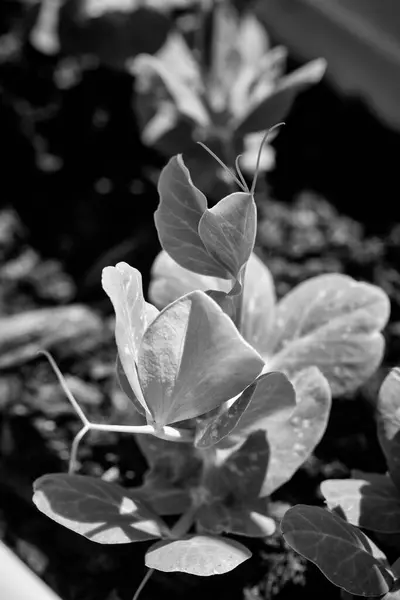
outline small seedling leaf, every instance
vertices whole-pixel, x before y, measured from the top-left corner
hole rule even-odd
[[[155,543],[146,553],[145,562],[147,567],[166,572],[173,572],[178,571],[200,576],[208,576],[226,573],[232,570],[246,560],[251,557],[251,552],[243,545],[233,540],[214,536],[197,535],[178,540]]]
[[[179,299],[162,311],[146,331],[140,348],[138,366],[140,384],[156,425],[162,427],[167,424],[196,417],[209,412],[240,393],[258,376],[264,365],[260,356],[242,337],[229,317],[225,315],[216,303],[203,292],[195,291]]]
[[[352,594],[364,596],[380,596],[388,592],[393,583],[393,579],[387,571],[368,549],[368,538],[340,517],[322,508],[298,505],[286,511],[281,524],[282,533],[287,543],[298,552],[316,565],[332,583]]]
[[[292,381],[296,394],[297,404],[290,417],[282,421],[273,420],[266,425],[267,437],[270,449],[270,458],[267,476],[263,486],[261,495],[269,495],[290,479],[310,455],[323,436],[327,425],[331,406],[331,392],[328,382],[319,370],[315,367],[311,367],[300,372]]]
[[[331,274],[315,277],[299,285],[277,304],[274,350],[275,355],[269,363],[270,369],[284,371],[290,376],[302,368],[312,365],[318,366],[329,382],[334,396],[350,392],[366,380],[375,370],[381,361],[384,347],[384,341],[380,332],[388,320],[390,309],[388,297],[383,290],[370,284],[360,283],[344,275]]]
[[[249,259],[254,247],[257,223],[256,207],[253,196],[249,193],[237,192],[227,196],[218,202],[213,208],[205,210],[200,220],[198,230],[201,239],[209,254],[229,272],[232,277],[238,279],[240,271]]]
[[[156,308],[144,300],[142,288],[142,278],[139,271],[122,262],[115,267],[107,267],[103,269],[102,278],[102,286],[112,302],[115,312],[116,318],[115,333],[119,356],[127,379],[138,402],[146,411],[146,406],[138,380],[136,365],[140,346],[145,329],[158,313]]]
[[[378,435],[380,444],[385,455],[391,478],[397,487],[400,494],[400,368],[394,368],[387,376],[383,382],[379,392],[377,406]]]
[[[335,480],[327,480],[321,483],[321,491],[331,509],[340,506],[349,523],[370,530],[383,533],[400,533],[400,494],[388,475],[357,473],[357,479]]]
[[[160,518],[147,507],[130,492],[119,486],[96,478],[78,475],[56,474],[49,474],[35,480],[33,501],[39,510],[58,523],[71,530],[91,540],[101,544],[117,544],[148,540],[161,537],[167,528]]]
[[[191,179],[190,174],[183,161],[182,156],[178,155],[171,159],[161,173],[158,185],[160,200],[159,206],[154,215],[155,222],[160,242],[164,250],[181,266],[202,275],[214,276],[224,278],[229,278],[226,268],[211,256],[205,247],[198,231],[200,221],[207,208],[207,200],[203,193],[195,187]]]

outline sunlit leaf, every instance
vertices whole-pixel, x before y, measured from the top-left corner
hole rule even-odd
[[[227,538],[197,535],[178,540],[156,543],[146,552],[145,563],[147,567],[166,572],[178,571],[200,576],[208,576],[226,573],[232,570],[246,560],[251,557],[251,552],[243,545],[233,540]]]
[[[282,421],[273,420],[265,425],[270,451],[270,457],[267,476],[262,489],[261,495],[269,495],[290,479],[310,455],[323,436],[327,425],[331,406],[331,391],[327,381],[317,368],[311,367],[299,373],[292,382],[296,393],[297,404],[290,417]]]
[[[332,583],[352,594],[364,596],[379,596],[387,593],[393,584],[393,580],[389,573],[373,555],[369,547],[369,539],[358,530],[338,516],[321,508],[298,505],[286,511],[281,524],[282,533],[285,539],[294,549],[316,565]]]
[[[216,303],[203,292],[195,291],[179,299],[162,311],[146,331],[140,348],[138,366],[140,384],[156,425],[161,427],[169,423],[192,418],[208,412],[237,395],[254,380],[263,368],[263,361],[256,351],[242,338],[230,318],[226,316]]]
[[[378,435],[380,444],[385,455],[390,474],[392,479],[400,493],[400,369],[394,368],[385,379],[380,389],[378,398],[377,407]]]
[[[39,510],[58,523],[71,530],[93,541],[103,544],[116,544],[147,540],[162,537],[166,527],[157,515],[140,502],[132,493],[115,484],[91,477],[77,475],[57,474],[52,474],[41,477],[35,481],[33,500]]]
[[[335,480],[327,480],[321,483],[321,491],[331,509],[338,506],[342,509],[348,521],[352,524],[366,529],[383,533],[393,533],[400,532],[400,494],[388,475],[357,473],[357,479]]]
[[[115,311],[116,319],[115,333],[119,356],[127,379],[138,402],[146,411],[146,406],[139,383],[136,366],[139,348],[145,330],[158,313],[158,309],[144,301],[142,286],[142,278],[140,272],[125,263],[118,263],[116,267],[107,267],[103,269],[102,278],[102,286],[112,302]]]
[[[238,278],[240,271],[250,257],[254,247],[257,223],[256,207],[253,196],[249,193],[237,192],[227,196],[218,202],[213,208],[205,210],[199,222],[198,231],[201,239],[209,254],[229,272],[232,277]]]
[[[195,187],[191,179],[190,174],[183,161],[182,155],[171,158],[159,177],[158,189],[160,197],[160,203],[154,215],[155,222],[160,242],[165,251],[181,266],[201,274],[226,278],[230,278],[224,266],[220,265],[207,251],[198,233],[199,224],[202,216],[207,209],[207,200],[203,193]]]
[[[390,309],[389,300],[384,291],[375,286],[358,282],[344,275],[330,274],[315,277],[301,284],[281,300],[277,306],[275,335],[274,356],[269,362],[269,369],[284,371],[290,376],[310,365],[318,366],[329,382],[334,396],[352,391],[367,379],[376,369],[382,359],[384,342],[380,332],[388,320]]]
[[[311,85],[318,83],[324,75],[326,68],[326,61],[323,59],[317,59],[305,65],[289,75],[282,78],[276,86],[272,89],[263,86],[262,91],[262,95],[255,85],[253,88],[253,97],[250,97],[248,104],[248,112],[236,121],[236,134],[242,136],[249,133],[268,129],[275,125],[283,120],[289,111],[298,93],[302,91]]]

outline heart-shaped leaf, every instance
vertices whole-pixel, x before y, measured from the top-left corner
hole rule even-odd
[[[221,200],[212,208],[204,211],[199,223],[198,230],[201,239],[209,254],[229,272],[232,277],[238,279],[240,271],[249,259],[254,247],[257,223],[256,207],[253,196],[249,193],[237,192],[227,196]]]
[[[297,405],[288,419],[281,421],[276,420],[266,421],[267,438],[270,449],[270,458],[267,476],[260,495],[269,495],[290,479],[310,455],[323,436],[327,425],[331,406],[331,392],[328,382],[318,369],[313,366],[299,373],[292,381],[296,394]]]
[[[318,83],[324,74],[326,69],[326,61],[323,59],[318,59],[308,63],[291,74],[282,78],[276,86],[271,90],[271,86],[266,86],[262,78],[260,78],[260,85],[253,85],[252,95],[248,102],[248,109],[246,113],[236,120],[235,127],[237,137],[250,133],[268,129],[280,122],[285,118],[291,107],[297,94],[311,85]]]
[[[357,282],[347,276],[334,274],[315,277],[301,284],[281,300],[277,306],[274,350],[275,354],[269,362],[269,369],[284,371],[290,376],[302,368],[312,365],[318,366],[330,383],[333,395],[339,395],[352,391],[362,383],[375,371],[381,360],[384,347],[384,341],[380,332],[388,320],[390,309],[389,300],[384,291],[375,286]]]
[[[136,407],[138,403],[143,407],[143,412],[147,409],[139,383],[136,366],[139,348],[145,330],[158,313],[156,308],[144,300],[142,288],[142,278],[140,272],[125,263],[118,263],[116,267],[107,267],[103,269],[102,278],[102,286],[112,302],[115,311],[116,319],[115,333],[119,356],[125,374],[133,393],[137,400]]]
[[[216,303],[203,292],[195,291],[179,299],[162,311],[145,332],[139,352],[138,369],[140,384],[156,426],[161,427],[169,423],[192,418],[207,413],[242,392],[244,388],[251,384],[265,365],[258,353],[242,338],[230,318],[226,316]]]
[[[159,178],[158,189],[160,197],[160,203],[154,215],[155,222],[160,242],[164,250],[180,265],[185,268],[204,275],[229,278],[226,268],[220,264],[210,255],[198,233],[199,224],[202,217],[207,208],[207,200],[203,193],[195,187],[191,179],[190,174],[183,161],[182,156],[178,155],[171,159],[161,173]]]
[[[387,475],[375,474],[357,473],[357,479],[335,480],[327,480],[321,483],[321,491],[327,502],[328,506],[332,509],[338,506],[342,509],[348,521],[352,524],[366,529],[383,533],[393,533],[400,532],[400,494],[396,487]]]
[[[145,562],[147,567],[166,572],[173,572],[178,571],[200,576],[208,576],[226,573],[232,570],[246,560],[251,557],[251,552],[242,544],[230,539],[219,537],[197,535],[178,540],[155,543],[146,553]]]
[[[400,492],[400,368],[394,368],[386,377],[379,391],[377,406],[378,435],[380,444],[384,453],[392,480]]]
[[[380,596],[388,592],[394,582],[389,573],[373,555],[369,547],[369,541],[367,537],[340,517],[321,508],[298,505],[286,511],[281,524],[282,534],[289,545],[317,566],[332,583],[352,594],[364,596]]]
[[[104,481],[100,479],[78,475],[56,474],[51,474],[38,478],[34,484],[34,493],[33,500],[39,510],[58,523],[71,530],[93,541],[103,544],[117,544],[148,540],[160,537],[167,531],[167,527],[159,517],[148,508],[130,492],[115,484]]]

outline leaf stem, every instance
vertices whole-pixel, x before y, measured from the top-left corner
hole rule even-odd
[[[173,539],[179,538],[186,534],[189,530],[193,523],[198,507],[192,504],[189,508],[178,520],[171,529],[170,534]]]
[[[144,425],[140,426],[128,425],[119,425],[101,424],[89,423],[90,429],[100,431],[122,433],[147,434],[156,435],[156,429],[151,425]],[[162,438],[171,441],[184,442],[192,441],[193,437],[191,433],[171,427],[167,426],[161,430]]]
[[[71,451],[68,470],[68,474],[73,474],[76,469],[77,463],[77,456],[79,445],[85,434],[90,430],[90,426],[86,423],[83,428],[77,433],[74,439],[71,447]]]
[[[81,420],[84,425],[87,426],[89,425],[89,421],[83,411],[74,397],[68,387],[64,377],[52,356],[49,352],[45,350],[41,350],[38,354],[43,354],[49,362],[53,370],[56,375],[61,386],[68,399]]]
[[[134,595],[132,600],[138,600],[140,594],[143,589],[150,578],[153,574],[155,570],[156,569],[150,568],[147,572],[143,578]]]

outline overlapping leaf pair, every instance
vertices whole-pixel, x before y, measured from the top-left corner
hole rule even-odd
[[[180,298],[159,313],[155,308],[144,301],[140,273],[125,263],[121,263],[114,267],[105,268],[103,274],[103,286],[114,306],[116,315],[116,337],[119,358],[122,368],[122,378],[126,377],[132,391],[130,395],[138,412],[159,432],[168,424],[195,418],[218,408],[224,403],[237,396],[254,381],[265,366],[261,357],[242,337],[231,320],[214,301],[201,291],[194,291]]]

